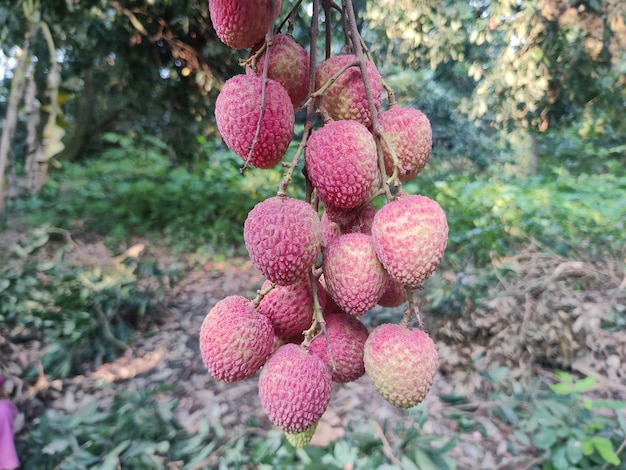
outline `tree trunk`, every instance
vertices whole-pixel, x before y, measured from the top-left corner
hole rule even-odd
[[[5,198],[5,177],[6,171],[10,163],[10,150],[17,122],[19,105],[23,94],[23,90],[25,82],[27,66],[30,61],[30,38],[34,31],[34,25],[31,25],[24,38],[24,43],[15,68],[13,71],[13,77],[7,110],[7,114],[2,124],[2,133],[0,137],[0,213],[4,211],[6,203]]]

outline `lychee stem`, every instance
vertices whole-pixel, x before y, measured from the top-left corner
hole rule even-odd
[[[386,171],[384,167],[384,159],[382,155],[381,134],[382,130],[378,120],[378,112],[375,105],[373,94],[366,66],[366,58],[363,51],[362,43],[362,39],[358,31],[354,9],[351,0],[342,0],[342,4],[347,16],[348,26],[353,49],[355,55],[359,65],[366,93],[371,122],[371,129],[376,141],[379,166],[379,170],[381,173],[382,185],[386,195],[387,201],[390,202],[393,198],[388,182],[385,179]]]
[[[299,10],[301,4],[303,0],[298,0],[283,20],[279,25],[276,30],[278,33],[280,32],[287,21],[290,21],[290,26],[289,24],[288,31],[290,35],[293,29],[293,23],[292,19],[295,18],[297,10]]]
[[[254,308],[258,307],[263,298],[276,287],[276,283],[271,283],[269,286],[264,289],[261,289],[257,290],[256,297],[251,302]]]
[[[408,307],[402,318],[401,323],[405,325],[409,324],[414,314],[418,323],[418,327],[423,330],[424,328],[424,324],[421,318],[420,312],[419,308],[415,302],[414,295],[416,288],[407,285],[405,288],[407,296],[408,303]]]
[[[269,62],[273,40],[273,36],[275,17],[275,0],[270,0],[270,6],[272,13],[271,21],[269,23],[265,41],[266,53],[264,60],[264,69],[262,75],[262,88],[260,112],[255,133],[246,161],[240,171],[242,173],[248,168],[250,160],[251,159],[259,137],[263,118],[266,107],[266,94],[268,79]]]
[[[333,85],[340,76],[351,67],[359,65],[359,60],[355,60],[345,65],[341,68],[322,85],[318,90],[311,94],[309,99],[314,99],[324,94],[329,87]]]
[[[286,196],[288,185],[292,178],[293,174],[299,163],[302,154],[307,144],[308,138],[312,131],[315,112],[315,104],[313,99],[309,98],[305,104],[307,111],[303,134],[300,144],[280,183],[277,196]],[[313,10],[310,30],[309,73],[309,96],[311,96],[315,90],[315,86],[317,51],[317,40],[319,33],[319,28],[318,24],[319,18],[319,4],[320,0],[313,1]],[[306,168],[303,169],[307,183],[307,201],[310,201],[310,197],[312,192],[312,186],[306,176]]]
[[[386,91],[389,105],[389,109],[397,104],[395,96],[395,93],[391,87],[386,83],[384,79],[382,79],[382,86]]]

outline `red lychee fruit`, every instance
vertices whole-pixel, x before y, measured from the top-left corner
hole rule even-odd
[[[282,85],[288,93],[294,108],[301,104],[308,94],[309,82],[309,55],[307,51],[293,39],[292,35],[286,34],[279,34],[274,36],[269,59],[269,63],[267,77],[276,81]],[[256,71],[248,66],[245,73],[262,76],[264,69],[266,52],[263,52],[258,58],[256,62]],[[254,48],[251,54],[255,53]]]
[[[305,155],[307,172],[320,200],[325,205],[329,204],[338,208],[349,209],[357,206],[364,202],[378,173],[376,146],[373,136],[363,125],[355,121],[347,120],[332,122],[313,132],[308,140]]]
[[[251,259],[259,271],[271,282],[281,285],[290,285],[308,276],[308,272],[314,263],[320,250],[322,240],[320,220],[315,210],[306,202],[298,199],[280,196],[275,196],[258,203],[249,213],[244,224],[244,241]]]
[[[358,233],[371,234],[371,228],[376,210],[373,206],[368,205],[361,209],[338,209],[331,206],[326,206],[321,218],[323,245],[326,245],[334,238],[346,233]]]
[[[268,359],[260,374],[258,384],[260,401],[263,408],[271,421],[288,433],[300,433],[308,429],[319,420],[326,409],[330,400],[332,384],[332,378],[327,366],[318,356],[309,353],[309,351],[295,344],[285,344],[277,349]]]
[[[218,302],[208,313],[202,322],[199,338],[200,350],[203,361],[209,372],[216,378],[225,382],[232,382],[244,379],[253,375],[263,364],[271,352],[274,342],[274,334],[269,319],[257,312],[250,301],[241,296],[229,296]]]
[[[389,277],[376,255],[371,235],[356,233],[349,233],[338,237],[330,241],[323,253],[322,267],[327,289],[331,296],[343,311],[355,316],[362,315],[376,305],[385,290]]]
[[[262,169],[271,168],[282,159],[292,139],[295,119],[294,111],[288,94],[284,87],[274,80],[267,80],[265,109],[256,141],[255,137],[261,111],[263,79],[257,76],[239,74],[227,80],[217,98],[215,106],[215,116],[219,132],[229,148],[252,166]]]
[[[432,131],[430,122],[424,113],[414,108],[407,108],[394,106],[378,116],[379,123],[397,157],[399,166],[398,176],[401,181],[407,181],[415,177],[424,167],[430,158],[432,147]],[[392,156],[387,144],[384,140],[382,144],[386,172],[390,177],[393,173],[394,165]]]
[[[387,286],[381,298],[379,299],[378,304],[383,307],[396,307],[408,301],[406,290],[404,286],[400,283],[390,278],[388,282]]]
[[[375,215],[372,227],[372,235],[377,255],[392,279],[404,285],[418,286],[434,271],[441,261],[446,247],[448,235],[448,227],[445,214],[437,202],[427,197],[419,195],[411,195],[402,197],[383,206]]]
[[[281,0],[276,0],[274,15],[272,15],[270,0],[209,0],[208,4],[211,21],[216,32],[221,41],[230,47],[236,49],[248,49],[263,39],[268,30],[269,26],[280,13]]]
[[[365,372],[363,360],[364,345],[369,333],[364,324],[358,319],[344,312],[338,312],[325,315],[326,328],[335,368],[330,361],[326,336],[321,334],[312,341],[309,348],[310,352],[320,357],[329,367],[334,382],[345,383],[359,379]]]
[[[410,408],[422,402],[431,387],[432,381],[437,369],[438,355],[435,345],[429,335],[422,330],[410,328],[403,324],[382,324],[373,329],[365,342],[364,351],[364,364],[366,372],[374,387],[388,402],[397,407],[404,408]]]
[[[368,127],[371,125],[371,120],[365,87],[359,66],[355,65],[343,72],[337,79],[323,94],[320,99],[323,107],[333,120],[356,120]],[[333,56],[323,62],[318,68],[316,76],[316,90],[320,89],[330,79],[343,68],[355,60],[357,56],[350,54]],[[380,108],[382,92],[382,82],[380,74],[372,62],[367,61],[366,66],[367,73],[376,109]]]
[[[276,286],[262,298],[258,308],[261,313],[270,319],[276,336],[282,338],[296,337],[311,326],[313,317],[314,300],[309,278],[306,277],[289,286]],[[320,308],[324,309],[325,301],[325,293],[323,287],[318,283],[317,289]],[[268,288],[271,283],[266,280],[261,290]]]

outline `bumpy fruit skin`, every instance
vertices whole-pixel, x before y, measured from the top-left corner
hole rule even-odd
[[[314,424],[304,431],[299,433],[293,433],[285,432],[285,436],[288,442],[293,446],[297,448],[302,448],[309,444],[315,432],[318,423],[314,423]]]
[[[373,329],[365,343],[364,350],[364,362],[365,370],[374,387],[388,402],[397,407],[404,408],[410,408],[422,402],[431,387],[432,381],[437,369],[438,356],[435,345],[427,333],[418,329],[412,329],[402,324],[382,324]]]
[[[406,290],[404,286],[400,283],[390,278],[387,286],[382,296],[379,300],[378,305],[385,307],[396,307],[408,301]]]
[[[239,74],[227,80],[217,98],[215,108],[216,121],[220,134],[229,148],[244,160],[248,161],[260,115],[262,96],[262,78],[252,75]],[[285,154],[293,135],[295,118],[292,104],[288,94],[284,87],[274,80],[268,80],[266,91],[266,106],[261,123],[259,135],[249,160],[249,164],[260,169],[270,168],[277,164]]]
[[[282,85],[288,93],[294,108],[301,104],[308,94],[309,83],[309,55],[307,51],[293,39],[292,35],[284,34],[278,34],[273,37],[273,42],[271,48],[267,77],[276,81]],[[256,72],[249,67],[246,67],[246,73],[255,75],[262,76],[264,70],[266,53],[264,51],[258,58],[256,64]],[[256,51],[253,49],[252,54]]]
[[[363,360],[364,350],[364,345],[369,333],[364,324],[358,319],[343,312],[338,312],[325,315],[326,328],[335,366],[333,369],[328,352],[328,347],[325,335],[319,335],[310,343],[310,352],[320,357],[329,367],[334,382],[345,383],[359,379],[365,372]]]
[[[311,326],[313,316],[314,300],[309,278],[306,277],[289,286],[277,286],[264,296],[258,307],[259,312],[270,319],[276,336],[285,339],[299,335]],[[317,290],[321,308],[323,309],[325,304],[325,294],[322,286],[318,283]],[[269,288],[270,282],[265,281],[261,289]]]
[[[274,19],[271,10],[271,0],[209,0],[208,4],[210,17],[214,28],[220,40],[230,47],[236,49],[246,49],[252,47],[264,37],[268,30],[269,25]],[[275,17],[279,14],[281,6],[281,0],[275,0]]]
[[[369,127],[372,123],[364,84],[359,66],[353,66],[346,70],[323,94],[320,99],[323,106],[333,120],[355,120]],[[344,67],[355,60],[355,55],[348,54],[333,56],[323,62],[318,68],[316,76],[316,89],[320,89],[325,83]],[[372,91],[375,106],[378,111],[380,106],[382,93],[382,80],[374,64],[368,61],[366,65],[367,74]]]
[[[218,302],[208,313],[202,323],[199,338],[200,350],[203,361],[209,372],[216,378],[225,382],[232,382],[244,379],[251,376],[261,367],[272,350],[274,342],[274,335],[270,321],[255,310],[250,301],[241,296],[229,296]]]
[[[334,121],[313,132],[308,140],[305,155],[307,170],[308,174],[320,200],[325,205],[330,205],[344,209],[354,208],[364,202],[376,178],[378,172],[376,146],[373,136],[364,126],[356,121]]]
[[[377,255],[392,279],[404,285],[418,286],[434,271],[441,261],[446,247],[448,235],[448,227],[445,214],[437,202],[427,197],[419,195],[411,195],[402,197],[385,205],[377,211],[372,226],[372,235]]]
[[[330,241],[323,253],[322,267],[327,289],[331,296],[343,311],[355,316],[362,315],[376,305],[385,290],[389,277],[376,255],[372,237],[366,234],[350,233],[338,237]]]
[[[304,201],[287,197],[275,196],[258,203],[249,213],[244,224],[244,242],[252,261],[266,279],[279,285],[290,285],[306,277],[310,268],[314,263],[320,250],[322,239],[320,219],[314,209]]]
[[[394,106],[378,116],[379,123],[395,153],[398,159],[399,167],[398,177],[402,181],[407,181],[415,177],[424,167],[430,158],[432,147],[432,130],[430,122],[424,113],[414,108],[407,108]],[[383,141],[383,151],[385,167],[387,175],[392,176],[394,167],[392,156],[388,146]]]
[[[289,433],[300,433],[305,431],[318,421],[326,409],[330,400],[332,384],[331,375],[325,363],[318,357],[309,353],[306,349],[294,344],[285,344],[277,349],[268,359],[260,374],[258,384],[260,401],[270,420],[285,431]]]

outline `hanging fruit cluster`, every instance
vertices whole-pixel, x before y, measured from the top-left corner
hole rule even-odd
[[[420,403],[428,392],[437,368],[437,351],[420,318],[412,294],[439,265],[447,243],[448,228],[444,211],[435,201],[423,195],[406,195],[401,184],[415,177],[428,162],[432,146],[432,132],[429,120],[419,109],[400,107],[362,45],[350,0],[340,6],[326,0],[314,0],[308,52],[287,33],[275,31],[281,0],[209,0],[209,13],[220,40],[234,49],[251,49],[244,72],[226,81],[218,97],[215,111],[218,130],[229,148],[243,159],[243,168],[269,169],[283,160],[294,133],[295,109],[306,108],[305,132],[291,161],[283,164],[285,173],[276,195],[257,204],[249,213],[244,225],[244,240],[251,259],[266,279],[255,300],[233,295],[218,302],[207,314],[200,329],[200,350],[207,369],[216,379],[231,382],[251,377],[260,370],[258,382],[260,402],[271,421],[283,430],[295,446],[306,446],[330,400],[333,381],[346,383],[367,374],[376,390],[394,406],[408,408]],[[318,25],[323,7],[328,29],[331,7],[340,11],[346,28],[344,53],[317,60]],[[407,311],[399,322],[379,325],[370,332],[359,318],[377,305],[392,307],[407,303]],[[309,189],[305,201],[288,196],[288,185],[302,158]],[[382,197],[385,201],[377,211],[372,202]],[[289,26],[300,3],[288,14]],[[318,114],[323,124],[314,125]],[[387,106],[382,110],[385,94]]]

